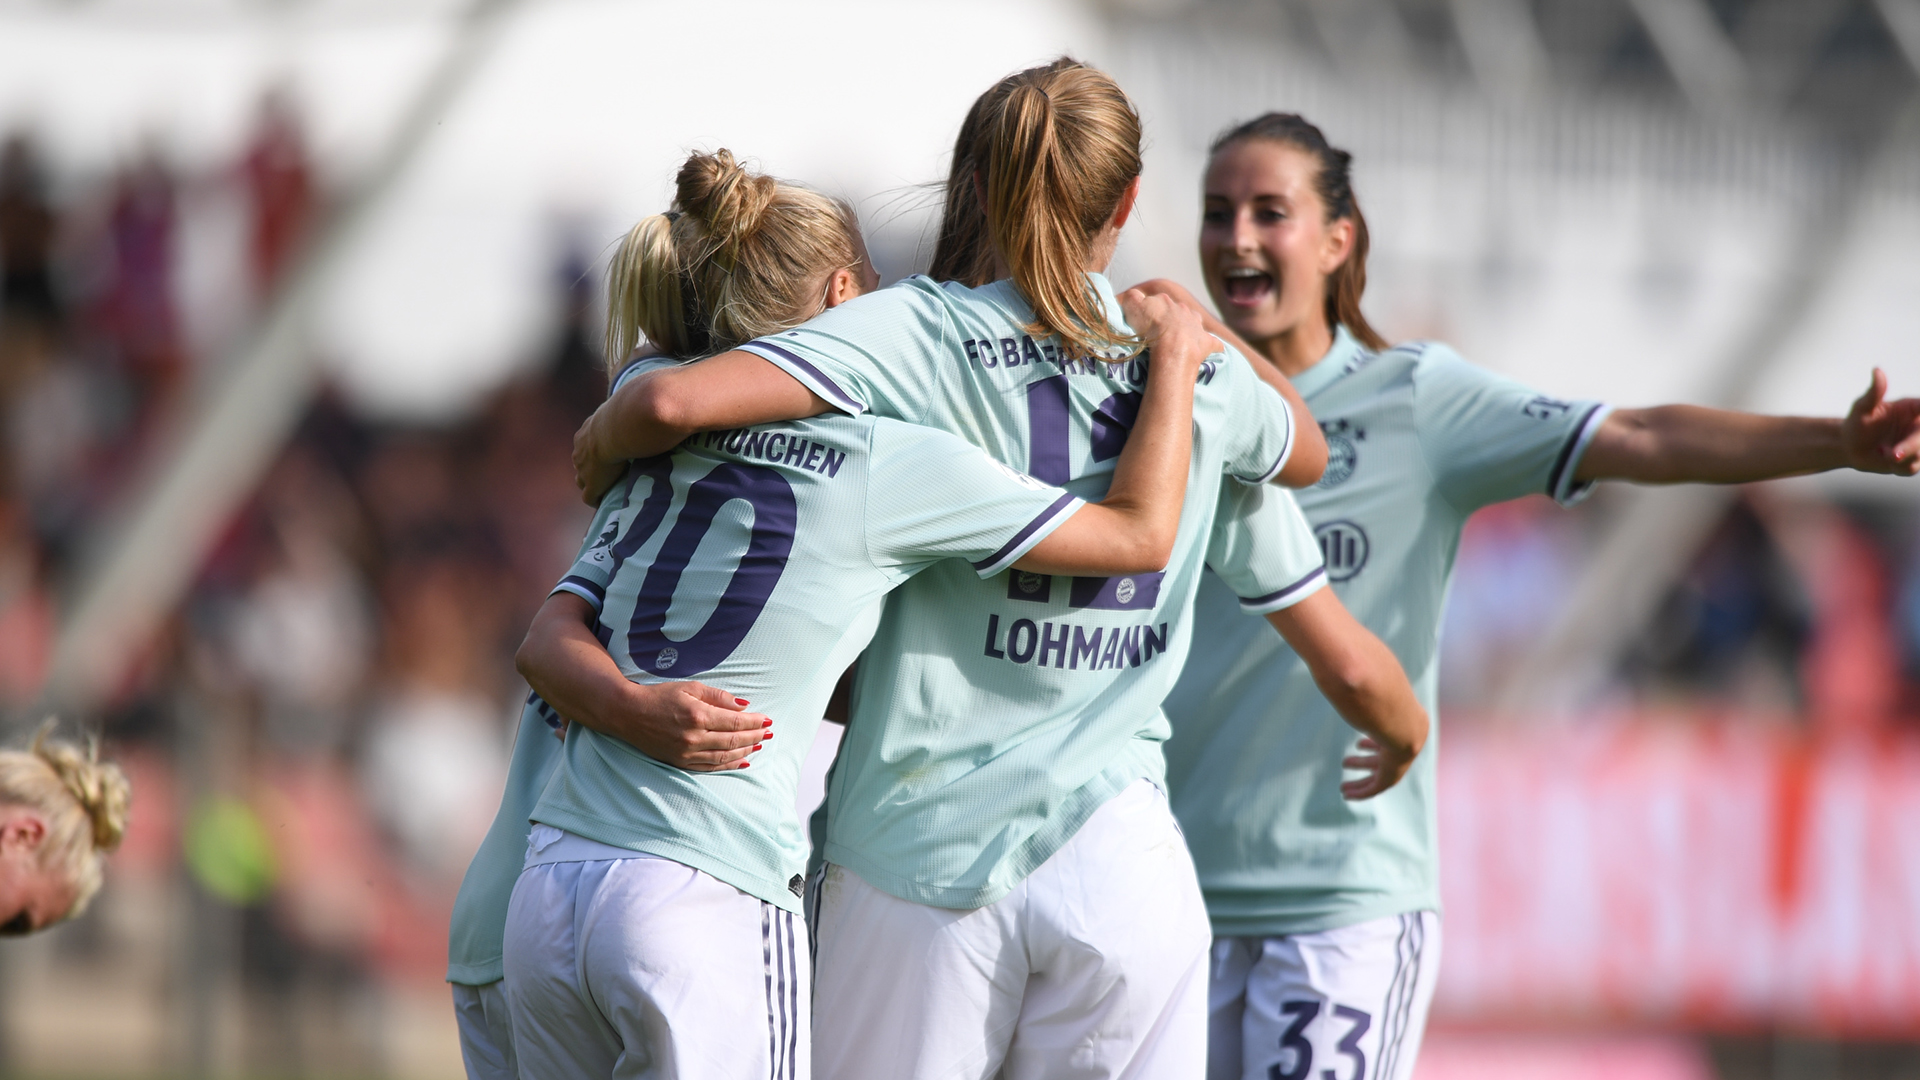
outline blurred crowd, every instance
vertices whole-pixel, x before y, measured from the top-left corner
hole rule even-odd
[[[1920,716],[1920,522],[1908,501],[1834,500],[1812,490],[1761,486],[1741,490],[1649,621],[1632,636],[1608,692],[1609,703],[1642,710],[1711,712],[1781,720],[1825,733],[1878,731]],[[1444,629],[1442,701],[1460,719],[1513,707],[1503,690],[1545,631],[1562,615],[1570,591],[1609,520],[1611,499],[1605,489],[1569,514],[1542,496],[1489,508],[1474,516],[1464,535]]]
[[[432,427],[367,419],[324,388],[250,501],[228,522],[183,605],[96,722],[136,780],[135,828],[109,875],[109,893],[176,898],[189,938],[230,970],[159,975],[206,1010],[223,977],[263,1002],[261,1040],[287,1043],[286,995],[316,993],[346,1002],[354,989],[385,978],[437,981],[444,964],[445,911],[496,804],[522,694],[510,657],[534,609],[572,558],[589,515],[571,488],[570,435],[605,390],[590,314],[593,276],[586,257],[556,258],[552,344],[464,421]],[[230,299],[235,327],[258,316],[329,210],[293,109],[268,96],[241,159],[213,175],[181,176],[158,146],[143,149],[107,178],[54,177],[30,133],[11,135],[0,152],[0,416],[0,716],[22,724],[42,690],[62,608],[142,483],[151,479],[222,357],[194,344],[181,310],[182,204],[191,198],[243,211],[247,289]],[[65,935],[61,948],[112,952],[112,895],[100,926]],[[275,1044],[259,1053],[281,1067],[302,1056]]]
[[[157,967],[155,994],[178,997],[188,1033],[220,991],[205,980],[236,980],[260,1006],[262,1058],[282,1064],[305,1057],[284,1005],[295,996],[343,1004],[384,979],[437,980],[453,891],[496,806],[521,696],[510,654],[544,593],[569,563],[589,515],[570,484],[570,435],[604,392],[591,295],[597,281],[589,252],[555,258],[552,341],[465,421],[433,427],[370,419],[324,388],[253,497],[229,522],[184,603],[96,723],[137,784],[134,829],[112,869],[102,917],[63,933],[60,949],[107,954],[117,926],[113,896],[165,897],[196,958]],[[42,690],[61,611],[102,538],[157,466],[223,358],[188,332],[181,309],[181,202],[192,197],[239,209],[247,287],[230,298],[235,326],[257,316],[328,215],[328,201],[290,104],[269,95],[240,158],[213,174],[181,175],[158,145],[140,149],[108,177],[53,176],[29,133],[7,137],[0,161],[0,717],[24,723]],[[1742,709],[1830,726],[1871,726],[1920,712],[1920,550],[1910,512],[1878,505],[1837,505],[1758,490],[1742,494],[1626,659],[1616,686],[1632,703]],[[1481,512],[1466,532],[1446,630],[1442,698],[1461,721],[1494,709],[1505,681],[1555,615],[1609,514],[1606,493],[1571,514],[1535,498]]]

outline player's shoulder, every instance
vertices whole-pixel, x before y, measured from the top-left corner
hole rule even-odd
[[[1430,393],[1469,393],[1501,388],[1512,384],[1510,379],[1484,367],[1470,362],[1451,346],[1444,342],[1419,340],[1402,343],[1382,353],[1382,357],[1393,355],[1396,363],[1403,364],[1417,394]]]

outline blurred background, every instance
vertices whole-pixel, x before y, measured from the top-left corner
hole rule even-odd
[[[1142,109],[1150,144],[1143,202],[1112,276],[1171,276],[1201,290],[1194,250],[1203,149],[1228,124],[1268,109],[1301,110],[1356,156],[1356,187],[1373,232],[1368,314],[1391,338],[1444,338],[1471,359],[1561,396],[1838,415],[1882,365],[1899,395],[1920,393],[1920,0],[1171,0],[664,4],[563,0],[0,0],[0,719],[16,741],[51,707],[104,739],[136,784],[134,826],[87,918],[0,950],[0,1074],[21,1076],[450,1077],[461,1075],[444,974],[446,917],[462,871],[494,812],[521,697],[510,653],[587,523],[570,483],[570,434],[603,394],[597,300],[610,247],[634,219],[663,208],[680,157],[720,146],[856,202],[887,280],[924,268],[947,150],[968,103],[1000,75],[1066,50],[1112,70]],[[1463,542],[1442,657],[1446,957],[1422,1078],[1920,1078],[1920,482],[1835,475],[1736,489],[1605,489],[1570,513],[1536,498],[1482,512]]]

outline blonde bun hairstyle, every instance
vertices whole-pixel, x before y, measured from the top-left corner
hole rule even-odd
[[[832,273],[860,265],[856,216],[847,204],[804,187],[748,170],[725,148],[711,154],[691,154],[678,171],[673,209],[638,222],[619,246],[609,270],[607,352],[610,373],[618,374],[642,337],[670,355],[692,357],[729,350],[755,338],[795,326],[824,310],[826,282]]]
[[[43,814],[48,831],[38,853],[41,867],[70,881],[77,895],[65,918],[81,914],[102,885],[104,855],[118,847],[125,833],[130,813],[131,786],[119,766],[99,760],[97,741],[84,748],[50,737],[56,723],[50,719],[40,728],[27,751],[0,750],[0,803],[24,806]]]

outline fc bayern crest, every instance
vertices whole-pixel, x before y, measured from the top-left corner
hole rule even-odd
[[[1344,418],[1321,423],[1328,450],[1328,460],[1322,478],[1315,486],[1321,488],[1331,488],[1343,483],[1351,477],[1357,467],[1358,459],[1357,442],[1365,440],[1365,431]]]

